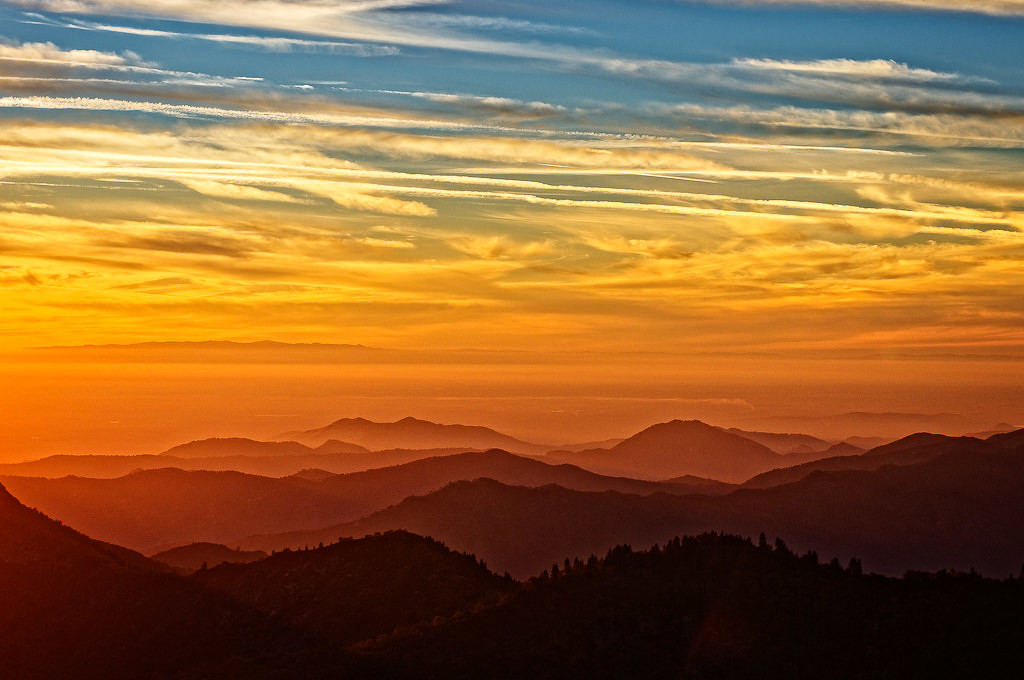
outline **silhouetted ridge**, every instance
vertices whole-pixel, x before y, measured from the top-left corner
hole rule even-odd
[[[1024,456],[977,450],[978,440],[953,440],[953,450],[909,465],[884,464],[875,470],[820,471],[797,481],[763,489],[744,488],[724,495],[640,496],[611,492],[591,493],[550,486],[535,488],[513,487],[491,480],[460,481],[431,494],[410,498],[355,522],[315,531],[252,538],[251,545],[265,549],[317,541],[319,536],[349,536],[400,528],[435,537],[455,549],[477,554],[499,571],[506,570],[519,577],[528,576],[560,557],[602,552],[615,543],[652,544],[671,536],[717,529],[747,535],[766,533],[785,536],[795,547],[845,559],[857,555],[868,569],[898,575],[909,569],[975,568],[985,574],[1002,575],[1016,571],[1024,560],[1024,493]]]
[[[113,480],[6,478],[22,497],[59,519],[75,525],[91,535],[150,553],[198,541],[236,545],[235,540],[254,534],[290,532],[352,521],[414,495],[429,493],[454,480],[490,477],[518,486],[539,486],[555,483],[567,488],[594,491],[614,490],[645,495],[663,491],[679,494],[705,490],[703,485],[674,485],[601,475],[567,464],[555,465],[498,450],[433,457],[393,466],[340,475],[297,475],[279,480],[227,471],[144,470]]]
[[[1010,432],[997,434],[989,437],[986,441],[1002,449],[1011,451],[1019,449],[1024,446],[1024,428]]]
[[[119,547],[97,542],[20,504],[7,491],[0,491],[0,624],[0,675],[21,680],[49,680],[68,677],[92,680],[132,679],[181,673],[187,677],[194,668],[219,663],[221,659],[239,656],[257,659],[267,652],[271,639],[283,655],[295,649],[292,636],[220,597],[201,592],[142,556]]]
[[[295,440],[311,446],[318,446],[329,439],[338,439],[376,450],[403,448],[416,449],[450,447],[462,447],[480,450],[498,448],[521,453],[543,453],[549,448],[517,439],[483,426],[473,426],[457,424],[441,424],[412,417],[406,417],[394,422],[376,422],[361,418],[342,418],[323,427],[302,431],[292,431],[280,434],[275,438],[281,440]]]
[[[513,581],[495,576],[472,556],[453,552],[435,540],[398,530],[358,539],[347,539],[315,549],[281,552],[251,564],[229,564],[195,573],[194,579],[205,587],[227,594],[234,599],[337,644],[350,644],[435,618],[496,604],[500,595],[515,589]]]
[[[294,441],[270,442],[235,437],[237,438],[211,438],[193,441],[173,447],[162,454],[167,456],[187,458],[206,458],[236,456],[279,456],[308,455],[314,453],[314,449]]]
[[[649,479],[665,479],[691,475],[729,482],[741,482],[762,471],[783,465],[785,458],[763,445],[741,436],[696,420],[675,420],[651,426],[608,450],[592,450],[575,453],[567,452],[553,452],[548,455],[562,462],[570,462],[604,474],[616,474]]]
[[[799,465],[772,470],[751,478],[743,486],[749,488],[766,488],[798,481],[817,471],[862,470],[876,470],[886,465],[909,465],[926,461],[950,453],[965,455],[993,452],[996,448],[986,441],[971,437],[958,437],[929,433],[916,433],[898,440],[861,453],[846,454],[819,459]]]
[[[192,572],[208,566],[215,566],[225,563],[247,563],[266,558],[268,553],[261,551],[244,551],[230,548],[221,544],[205,542],[199,542],[163,551],[150,555],[152,559],[172,567],[184,573]]]
[[[625,544],[610,549],[605,556],[561,561],[496,608],[392,639],[356,661],[353,678],[521,679],[718,678],[728,679],[875,678],[998,677],[1019,662],[1018,646],[1024,639],[1024,623],[1019,614],[1024,592],[1016,581],[997,582],[964,575],[915,575],[905,581],[863,576],[856,559],[848,566],[820,564],[816,554],[795,555],[782,541],[755,547],[749,540],[715,534],[667,541],[662,547],[638,553]]]

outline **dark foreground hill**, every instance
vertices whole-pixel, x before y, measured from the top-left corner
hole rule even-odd
[[[206,569],[189,578],[163,572],[140,555],[90,539],[26,508],[0,488],[0,653],[2,676],[20,680],[83,679],[221,680],[477,678],[605,679],[629,677],[674,678],[879,678],[1001,677],[1017,663],[1024,638],[1024,588],[1019,580],[991,581],[972,574],[915,574],[899,580],[861,574],[859,562],[819,564],[816,554],[797,557],[778,540],[774,548],[719,534],[672,541],[645,553],[618,546],[603,559],[564,561],[523,585],[494,575],[473,558],[453,553],[434,541],[404,533],[390,533],[309,550],[280,553],[255,563]]]
[[[288,654],[297,649],[295,636],[224,597],[198,589],[139,555],[119,547],[97,542],[24,506],[0,486],[0,663],[0,677],[22,680],[65,678],[108,680],[145,678],[157,674],[187,674],[197,668],[218,668],[223,660],[236,656],[258,661],[272,640],[277,654]]]
[[[718,496],[657,494],[645,497],[611,492],[585,493],[552,486],[533,489],[508,486],[489,480],[458,482],[430,495],[411,498],[357,522],[315,531],[254,538],[243,543],[265,550],[399,528],[438,538],[455,549],[475,553],[495,568],[523,578],[562,557],[600,553],[620,541],[646,546],[675,535],[717,530],[752,536],[764,531],[770,536],[783,536],[799,550],[817,549],[823,556],[862,557],[869,570],[898,575],[909,569],[974,568],[995,576],[1015,572],[1024,560],[1024,454],[996,447],[977,449],[977,440],[968,440],[948,452],[912,465],[888,465],[875,470],[818,471],[797,482],[767,489],[745,489]]]
[[[907,679],[1009,677],[1017,673],[1024,621],[1018,614],[1024,603],[1024,588],[1019,581],[994,582],[967,575],[917,575],[901,580],[862,576],[855,562],[849,570],[836,564],[820,565],[813,554],[797,557],[781,543],[775,549],[728,536],[707,535],[669,542],[661,549],[638,553],[625,546],[611,550],[605,559],[572,563],[527,584],[517,596],[492,609],[389,640],[357,659],[356,677],[457,680],[474,678],[519,679],[719,678],[724,679],[896,678]]]
[[[313,635],[334,645],[346,645],[391,633],[396,629],[495,605],[501,596],[516,589],[513,580],[498,577],[471,556],[454,553],[433,540],[405,532],[390,532],[381,535],[343,541],[317,549],[282,552],[252,564],[225,564],[216,568],[197,571],[192,581]]]

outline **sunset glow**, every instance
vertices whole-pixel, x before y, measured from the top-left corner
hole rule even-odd
[[[346,396],[305,417],[352,414],[361,404],[378,416],[447,414],[438,398],[471,395],[476,418],[550,438],[566,423],[530,424],[526,412],[551,410],[527,399],[574,396],[582,384],[603,386],[590,397],[673,398],[676,415],[702,400],[745,400],[750,409],[726,420],[868,409],[844,385],[897,390],[885,408],[1019,418],[1013,402],[1024,346],[1024,3],[1008,0],[598,2],[576,7],[534,2],[186,0],[17,0],[0,3],[0,338],[13,408],[42,409],[46,400],[22,401],[45,376],[67,373],[71,401],[106,389],[82,386],[77,370],[24,351],[34,347],[212,340],[358,344],[390,350],[528,352],[534,365],[558,362],[557,353],[579,354],[561,379],[509,377],[507,369],[455,385],[454,394],[432,394],[411,365],[450,365],[453,357],[378,362],[394,403],[356,402],[363,390],[340,378],[331,383]],[[513,411],[483,405],[505,385],[517,389],[533,384]],[[107,362],[104,380],[138,374]],[[669,355],[660,371],[644,365],[649,352]],[[813,408],[792,394],[804,384],[814,389]],[[157,409],[172,413],[190,400],[180,394]],[[956,376],[978,376],[973,393],[959,388]],[[977,392],[994,391],[1004,400],[984,407]],[[520,364],[501,354],[482,364]],[[932,383],[947,370],[941,398]]]

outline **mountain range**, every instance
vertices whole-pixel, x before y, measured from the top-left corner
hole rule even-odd
[[[670,538],[646,551],[620,545],[586,559],[562,559],[523,583],[497,576],[474,557],[453,552],[435,540],[394,531],[302,550],[280,552],[247,564],[225,564],[184,577],[125,549],[96,541],[27,508],[0,486],[0,646],[4,676],[24,680],[136,678],[207,680],[241,678],[260,680],[349,678],[353,680],[466,679],[673,677],[688,678],[873,678],[1000,677],[1017,663],[1024,636],[1024,593],[1017,578],[996,581],[961,573],[910,573],[903,580],[864,575],[859,561],[821,563],[816,553],[797,554],[780,538],[771,543],[718,534]]]
[[[551,447],[526,442],[482,426],[452,425],[440,424],[411,417],[407,417],[391,423],[374,422],[363,418],[343,418],[322,427],[309,430],[285,432],[277,436],[277,440],[292,440],[312,446],[318,446],[331,439],[357,444],[371,450],[402,448],[420,449],[461,447],[482,450],[497,448],[519,453],[537,454],[547,452]]]
[[[473,552],[498,569],[524,577],[561,558],[600,553],[618,541],[645,546],[678,534],[717,530],[747,535],[785,536],[796,547],[838,557],[861,556],[867,569],[898,575],[909,569],[975,568],[996,576],[1014,572],[1024,560],[1024,493],[1024,454],[1021,450],[1021,431],[984,440],[915,435],[889,448],[910,463],[867,469],[814,470],[800,479],[769,488],[743,488],[723,495],[643,496],[613,492],[581,492],[552,485],[539,488],[514,487],[491,480],[459,481],[428,495],[412,497],[358,521],[310,531],[252,537],[241,543],[266,550],[400,528],[434,537],[459,550]]]
[[[272,639],[278,653],[286,654],[295,647],[295,636],[224,597],[195,588],[137,553],[93,540],[26,507],[0,486],[0,623],[0,654],[3,677],[25,680],[51,680],[62,677],[113,680],[187,673],[198,666],[210,667],[231,656],[259,659]]]
[[[619,475],[645,479],[667,479],[689,474],[734,483],[741,482],[761,472],[784,465],[785,458],[765,446],[740,435],[694,420],[688,421],[674,420],[652,426],[609,449],[595,449],[572,452],[555,451],[548,454],[547,458],[560,462],[567,462],[605,474]]]
[[[920,433],[857,455],[834,456],[785,468],[799,454],[781,455],[740,435],[696,421],[673,421],[651,427],[609,449],[556,453],[538,460],[497,450],[453,454],[342,475],[316,469],[277,479],[234,472],[146,470],[114,479],[4,477],[4,484],[28,503],[99,538],[149,553],[201,541],[271,550],[332,542],[337,538],[400,528],[435,537],[522,577],[561,555],[599,553],[617,541],[656,542],[666,536],[710,530],[787,536],[797,546],[839,556],[859,554],[872,569],[898,574],[907,568],[974,567],[999,575],[1020,560],[1013,546],[1020,531],[1013,514],[1020,504],[1012,485],[1018,479],[1022,431],[994,435],[987,440]],[[661,481],[600,474],[569,464],[552,464],[563,457],[602,471],[655,469],[659,475],[684,472]],[[186,451],[235,451],[246,440],[209,440],[187,444]],[[714,466],[719,476],[744,481],[741,486],[687,475],[697,465]],[[302,444],[286,444],[301,461]],[[740,470],[761,472],[745,482]],[[362,458],[374,453],[332,454]],[[874,525],[892,527],[881,533]]]
[[[277,479],[232,472],[190,471],[167,469],[139,471],[117,479],[2,477],[3,483],[27,502],[99,538],[148,552],[198,541],[229,543],[252,534],[301,530],[354,520],[413,496],[434,491],[453,481],[486,477],[523,487],[557,484],[565,488],[592,491],[613,490],[637,494],[707,492],[708,484],[698,479],[667,484],[601,475],[567,464],[555,465],[496,450],[428,458],[400,465],[340,475],[300,475]]]

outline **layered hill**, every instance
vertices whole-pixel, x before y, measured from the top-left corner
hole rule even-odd
[[[546,452],[549,447],[523,441],[486,427],[455,424],[440,424],[410,417],[393,422],[376,422],[361,418],[342,418],[323,427],[302,431],[286,432],[275,438],[281,440],[293,440],[312,446],[318,446],[331,438],[356,444],[371,450],[398,449],[463,448],[483,450],[497,448],[518,453],[537,454]]]
[[[197,440],[176,446],[166,451],[162,455],[180,458],[213,458],[242,456],[259,457],[305,456],[319,454],[366,453],[370,450],[360,446],[336,440],[328,440],[315,449],[293,441],[275,441],[271,442],[254,440],[246,438],[210,438],[202,440]]]
[[[206,542],[199,542],[159,552],[150,556],[152,560],[162,563],[184,573],[191,573],[210,566],[216,566],[222,564],[248,563],[267,558],[267,553],[263,551],[245,551],[230,548],[224,545]]]
[[[1004,677],[1016,667],[1024,635],[1024,593],[1017,578],[998,582],[967,573],[911,574],[901,580],[862,575],[860,562],[821,564],[817,553],[797,555],[780,540],[755,546],[748,540],[722,535],[662,539],[661,546],[645,552],[615,546],[603,557],[561,560],[523,585],[496,576],[473,557],[453,552],[435,541],[398,531],[311,549],[284,552],[249,564],[221,565],[186,578],[165,572],[141,555],[93,540],[25,507],[0,487],[0,655],[3,677],[33,680],[72,677],[87,680],[132,678],[214,680],[446,678],[581,678],[662,677],[730,679]],[[987,483],[995,507],[1004,502],[1007,487],[1020,484],[1007,461],[1019,462],[1021,451],[1012,440],[977,456],[948,454],[921,463],[878,470],[818,473],[792,486],[732,493],[752,499],[827,477],[897,475],[893,481],[906,490],[902,474],[916,468],[916,490],[941,496],[943,489],[962,495],[978,481],[1004,475],[1004,485]],[[714,503],[728,498],[651,496],[561,491],[554,505],[577,517],[569,496]],[[480,499],[501,491],[501,485],[487,481],[455,484],[488,487]],[[972,479],[950,480],[972,466],[984,471]],[[560,488],[551,486],[512,491],[545,494]],[[507,526],[487,517],[496,532]]]
[[[726,482],[741,482],[761,472],[784,465],[785,458],[763,445],[739,435],[695,420],[688,421],[674,420],[652,426],[609,449],[599,449],[576,452],[550,452],[548,458],[561,462],[568,462],[604,474],[620,475],[646,479],[665,479],[688,475],[710,478]]]
[[[986,581],[976,577],[917,575],[904,581],[863,576],[854,568],[819,564],[815,555],[796,556],[783,545],[758,547],[732,536],[705,536],[667,541],[662,547],[645,553],[618,546],[601,559],[565,565],[554,575],[534,581],[498,607],[395,638],[367,652],[348,676],[364,678],[493,678],[497,680],[528,678],[693,678],[750,679],[837,678],[845,680],[873,678],[1002,677],[1016,668],[1024,627],[1019,612],[1024,603],[1024,592],[1016,582]]]
[[[430,458],[396,466],[341,475],[298,476],[276,479],[231,472],[185,471],[174,469],[142,471],[110,480],[70,477],[54,479],[11,477],[2,478],[14,492],[36,507],[97,537],[147,552],[199,541],[234,544],[233,540],[253,534],[282,532],[327,526],[362,517],[412,496],[436,491],[452,481],[491,477],[509,484],[528,487],[557,484],[567,488],[591,491],[615,490],[634,494],[707,492],[705,482],[665,484],[599,475],[570,465],[554,465],[496,450]]]
[[[348,645],[418,623],[496,604],[500,596],[516,589],[513,580],[498,577],[471,556],[455,553],[433,540],[404,532],[390,532],[375,536],[345,540],[316,549],[282,552],[252,564],[227,564],[197,572],[192,578],[196,583],[333,644]]]
[[[748,488],[767,488],[800,480],[816,471],[861,470],[876,470],[886,465],[905,465],[926,461],[946,453],[982,452],[993,448],[990,443],[971,437],[957,437],[928,433],[917,433],[866,452],[842,453],[798,465],[772,470],[755,476],[742,485]]]
[[[27,503],[97,538],[133,548],[146,553],[199,541],[226,543],[238,536],[238,528],[249,527],[250,533],[264,531],[271,524],[284,532],[299,526],[316,526],[351,516],[351,505],[344,499],[316,493],[300,483],[233,472],[188,471],[174,469],[140,471],[117,479],[91,479],[72,477],[52,479],[6,477],[2,482]]]
[[[232,471],[264,476],[277,477],[289,476],[308,469],[319,469],[338,474],[395,465],[425,458],[465,452],[466,448],[412,450],[403,449],[369,452],[341,452],[333,440],[315,449],[304,447],[307,452],[282,455],[266,455],[266,451],[257,455],[228,455],[209,457],[181,457],[164,454],[120,455],[57,455],[34,461],[10,464],[0,464],[0,475],[56,478],[70,476],[115,479],[138,470],[152,470],[173,467],[186,470]]]
[[[957,449],[917,463],[866,470],[818,471],[796,482],[766,489],[744,489],[720,496],[693,495],[677,497],[661,494],[645,497],[610,492],[590,493],[549,486],[533,489],[508,486],[488,479],[455,483],[433,494],[408,499],[359,521],[312,532],[252,538],[248,543],[265,549],[399,528],[434,537],[459,550],[475,553],[497,569],[525,577],[564,557],[599,554],[618,541],[646,545],[677,535],[718,529],[745,535],[781,536],[802,550],[814,549],[824,556],[862,556],[867,569],[898,575],[908,569],[975,568],[997,576],[1017,571],[1024,558],[1024,493],[1024,456],[994,446],[979,452],[969,440]]]
[[[813,452],[826,450],[831,446],[830,442],[810,435],[797,433],[778,433],[742,430],[738,428],[727,428],[726,431],[754,441],[763,445],[782,455],[798,452]]]
[[[286,654],[296,649],[294,637],[222,596],[199,590],[134,552],[96,541],[27,508],[0,486],[0,628],[0,654],[3,677],[25,680],[67,677],[110,680],[181,674],[185,676],[198,667],[217,667],[225,657],[242,656],[256,660],[265,654],[272,639],[276,653]]]

